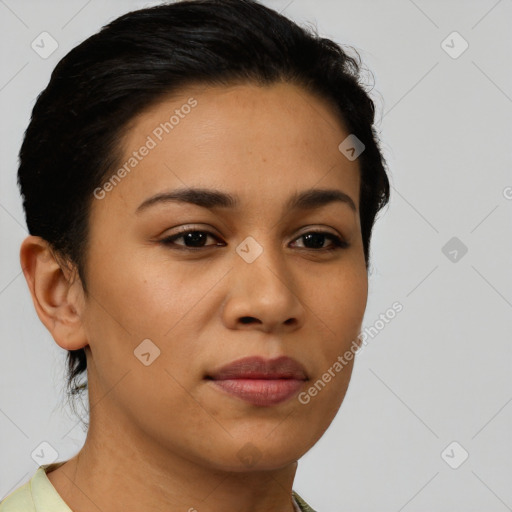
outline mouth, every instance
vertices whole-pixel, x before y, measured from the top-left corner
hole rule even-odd
[[[219,391],[238,398],[257,406],[269,406],[281,403],[296,395],[308,378],[304,367],[294,359],[284,356],[274,359],[267,359],[257,356],[240,359],[222,367],[205,377]]]

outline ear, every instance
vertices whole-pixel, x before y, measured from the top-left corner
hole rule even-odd
[[[23,241],[20,250],[20,263],[31,294],[36,311],[41,321],[50,332],[59,346],[67,350],[77,350],[87,346],[88,342],[83,324],[83,316],[85,303],[83,289],[80,279],[73,280],[69,269],[62,267],[55,258],[47,242],[40,237],[30,235]]]

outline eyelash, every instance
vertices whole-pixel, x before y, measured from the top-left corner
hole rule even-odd
[[[161,244],[168,247],[174,245],[173,249],[194,252],[205,250],[210,247],[214,247],[219,245],[209,245],[202,247],[193,247],[181,246],[174,243],[178,239],[182,238],[186,235],[192,233],[201,233],[212,237],[218,240],[217,236],[210,232],[205,230],[191,229],[185,228],[178,233],[165,238],[160,241]],[[293,241],[298,240],[310,234],[320,234],[331,240],[333,243],[330,247],[316,249],[304,247],[300,249],[311,251],[318,252],[326,251],[327,252],[344,249],[348,248],[350,244],[338,236],[328,232],[317,230],[313,230],[302,234]]]

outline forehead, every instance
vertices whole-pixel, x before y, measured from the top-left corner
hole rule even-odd
[[[120,201],[133,210],[149,195],[179,187],[212,187],[234,193],[245,203],[267,202],[286,198],[300,190],[317,186],[321,188],[336,187],[350,195],[358,208],[359,194],[359,166],[357,161],[349,161],[337,148],[349,134],[341,119],[329,104],[295,85],[286,82],[267,86],[248,84],[208,87],[191,87],[177,95],[164,99],[134,119],[123,140],[123,157],[118,169],[124,169],[121,180],[117,179],[108,196],[109,201]]]

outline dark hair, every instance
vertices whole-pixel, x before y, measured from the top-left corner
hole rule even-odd
[[[162,99],[191,85],[231,85],[239,83],[266,85],[282,81],[302,86],[308,92],[328,101],[350,132],[363,142],[365,149],[358,158],[361,175],[360,200],[360,218],[366,265],[368,271],[371,233],[378,211],[389,202],[390,187],[374,124],[375,108],[360,78],[361,60],[358,53],[351,57],[336,43],[296,24],[287,18],[253,0],[186,0],[131,12],[116,19],[73,49],[58,63],[45,90],[37,98],[19,155],[18,179],[29,232],[46,240],[56,258],[77,271],[87,296],[87,278],[88,218],[94,190],[108,180],[122,159],[122,138],[135,116]],[[68,392],[73,396],[88,388],[87,383],[78,385],[78,378],[87,368],[85,349],[68,352]]]

